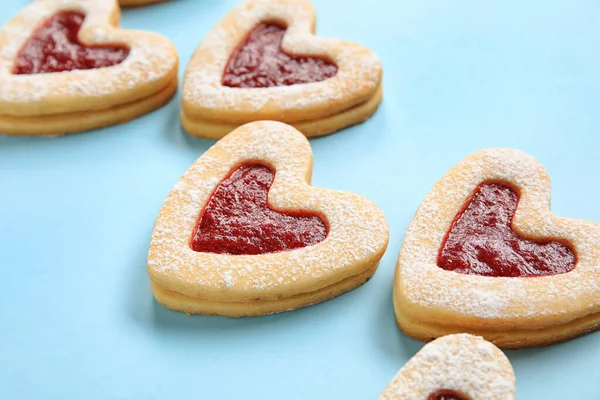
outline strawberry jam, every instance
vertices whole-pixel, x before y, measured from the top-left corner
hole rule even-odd
[[[321,58],[315,57],[290,55],[281,50],[281,44],[287,28],[274,23],[262,23],[251,31],[245,42],[234,51],[226,67],[222,80],[222,84],[229,87],[246,88],[260,88],[278,86],[285,86],[304,83],[323,81],[336,75],[337,71],[336,65]]]
[[[33,74],[93,69],[111,66],[121,63],[129,54],[129,50],[126,46],[114,45],[107,46],[103,45],[87,46],[80,42],[78,34],[85,18],[83,13],[72,11],[64,11],[56,14],[36,29],[33,34],[20,51],[16,59],[12,73],[17,74]]]
[[[445,390],[440,390],[433,393],[429,396],[427,400],[469,400],[468,397],[462,395],[457,392],[452,390],[448,390],[444,389]]]
[[[193,251],[238,255],[251,255],[286,251],[316,244],[324,240],[328,232],[327,224],[318,216],[302,211],[276,211],[269,207],[267,197],[275,175],[271,169],[263,165],[252,164],[239,167],[218,185],[201,214],[191,241],[191,247]]]
[[[512,229],[511,225],[519,199],[517,193],[507,186],[495,183],[484,183],[477,188],[463,210],[456,216],[439,253],[437,265],[443,269],[462,273],[498,277],[527,277],[559,274],[569,272],[575,267],[576,257],[572,249],[564,243],[553,240],[532,240],[522,237]]]

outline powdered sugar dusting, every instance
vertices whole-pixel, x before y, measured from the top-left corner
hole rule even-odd
[[[543,166],[531,156],[517,150],[505,149],[487,149],[467,157],[440,179],[425,198],[408,229],[398,261],[395,288],[397,312],[423,323],[440,323],[439,312],[452,316],[454,326],[477,329],[482,320],[502,321],[502,329],[535,329],[568,322],[600,311],[600,225],[589,222],[558,217],[550,212],[550,180]],[[563,274],[533,278],[509,278],[468,275],[443,270],[436,265],[439,250],[454,218],[478,185],[486,181],[502,181],[514,186],[520,194],[520,200],[513,222],[513,229],[530,238],[555,238],[565,240],[573,246],[578,258],[574,271]],[[413,311],[415,306],[420,308],[418,314]]]
[[[186,70],[183,91],[184,112],[191,118],[217,121],[243,123],[256,119],[256,111],[261,113],[260,118],[280,120],[289,123],[332,115],[365,101],[374,94],[381,80],[382,68],[378,57],[369,50],[357,44],[315,36],[311,33],[315,19],[315,11],[307,0],[250,0],[244,2],[229,14],[209,32],[192,57]],[[338,73],[332,78],[319,82],[276,87],[247,89],[226,87],[221,84],[223,72],[232,53],[258,23],[274,20],[285,23],[288,27],[282,45],[283,49],[291,54],[321,56],[333,61],[338,67]]]
[[[359,196],[349,193],[315,188],[308,185],[312,160],[310,147],[305,137],[292,127],[281,123],[264,121],[245,125],[232,132],[210,149],[191,166],[168,196],[155,224],[148,260],[149,273],[154,282],[169,290],[174,290],[186,295],[207,298],[215,301],[267,299],[279,298],[283,292],[289,295],[318,289],[363,272],[378,262],[387,246],[388,230],[384,216],[374,204]],[[265,162],[277,172],[268,196],[269,206],[281,210],[303,210],[323,216],[328,221],[329,231],[327,238],[318,244],[291,251],[259,255],[234,256],[223,254],[192,252],[189,243],[198,217],[214,189],[234,167],[245,162]]]
[[[108,107],[141,99],[156,93],[168,85],[175,76],[178,62],[176,50],[169,40],[155,33],[123,30],[111,26],[118,21],[119,9],[115,0],[39,0],[28,5],[0,31],[0,114],[12,116],[28,116],[83,111]],[[126,44],[130,49],[130,54],[122,63],[114,66],[90,70],[77,70],[65,72],[28,75],[15,75],[11,74],[14,61],[20,50],[38,26],[56,13],[65,10],[79,11],[87,15],[79,35],[83,42],[91,44]]]
[[[505,355],[496,347],[482,338],[465,334],[459,334],[442,337],[424,346],[398,373],[380,397],[379,400],[426,400],[430,394],[442,389],[453,390],[464,394],[473,400],[515,400],[515,379],[512,367]]]

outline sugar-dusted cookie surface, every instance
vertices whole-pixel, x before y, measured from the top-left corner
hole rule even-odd
[[[550,178],[542,165],[532,157],[518,150],[504,149],[488,149],[476,153],[464,159],[437,182],[420,206],[407,232],[398,260],[394,285],[394,303],[398,325],[406,334],[425,341],[451,333],[467,332],[483,336],[500,347],[513,348],[544,345],[566,340],[600,328],[600,224],[557,216],[550,212]]]
[[[175,48],[169,40],[155,33],[118,29],[120,11],[116,0],[38,0],[28,5],[0,30],[0,133],[28,135],[57,135],[91,129],[124,122],[160,107],[172,97],[177,88],[178,57]]]
[[[193,55],[186,69],[183,91],[182,120],[184,128],[192,135],[215,139],[222,137],[236,127],[247,122],[265,119],[278,120],[292,125],[308,136],[324,135],[368,119],[376,110],[382,98],[382,66],[376,55],[365,47],[345,41],[315,36],[316,13],[308,0],[247,0],[230,12],[208,33]]]
[[[426,345],[410,360],[405,364],[385,390],[378,400],[515,400],[515,377],[511,364],[504,354],[494,345],[480,337],[464,334],[458,334],[441,337]]]
[[[275,121],[261,121],[244,125],[220,140],[192,165],[169,194],[156,220],[148,257],[148,268],[153,293],[158,301],[167,307],[185,312],[234,316],[260,315],[294,309],[328,299],[359,286],[372,276],[387,246],[388,228],[382,212],[372,202],[355,194],[312,187],[310,183],[312,171],[312,153],[307,139],[293,127]]]

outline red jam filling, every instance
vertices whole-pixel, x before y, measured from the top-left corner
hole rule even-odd
[[[575,267],[576,257],[571,248],[561,242],[549,240],[532,240],[524,238],[511,229],[511,225],[519,199],[518,194],[507,186],[495,183],[484,183],[477,188],[462,212],[457,215],[445,240],[438,257],[438,266],[443,269],[466,274],[500,277],[526,277],[560,274],[570,271]]]
[[[16,59],[12,74],[33,74],[92,69],[111,66],[121,63],[129,54],[129,49],[124,46],[113,45],[109,46],[86,46],[79,41],[78,34],[85,18],[83,13],[72,11],[64,11],[56,14],[43,23],[34,33],[20,51]]]
[[[328,229],[324,221],[318,216],[299,211],[278,212],[268,207],[267,196],[274,178],[274,172],[266,166],[254,164],[241,166],[233,171],[215,190],[201,214],[191,242],[192,251],[238,255],[250,255],[279,252],[317,244],[326,238]]]
[[[448,390],[444,389],[445,390],[440,390],[433,393],[428,397],[428,400],[469,400],[468,397],[462,395],[457,392],[452,390]]]
[[[229,87],[246,88],[260,88],[278,86],[285,86],[304,83],[323,81],[336,75],[337,71],[336,65],[323,59],[315,57],[289,55],[281,50],[281,44],[287,28],[274,23],[262,23],[252,30],[245,42],[234,51],[226,67],[222,80],[222,84]]]

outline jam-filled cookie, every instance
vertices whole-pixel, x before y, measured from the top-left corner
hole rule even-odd
[[[293,125],[307,136],[324,135],[364,121],[375,112],[382,98],[381,78],[383,69],[377,56],[367,48],[353,43],[315,36],[315,10],[307,0],[250,0],[244,2],[231,12],[210,31],[193,55],[187,67],[183,87],[182,124],[191,135],[215,139],[220,138],[241,124],[263,119],[276,120]]]
[[[463,160],[438,181],[420,206],[407,232],[398,260],[394,285],[394,303],[398,325],[406,334],[422,340],[428,340],[451,333],[465,332],[481,335],[501,347],[510,348],[544,345],[566,340],[600,328],[600,225],[591,222],[559,217],[550,212],[550,178],[542,165],[532,157],[520,151],[508,149],[488,149],[476,153]]]
[[[38,0],[28,5],[0,31],[0,133],[23,135],[56,135],[87,130],[124,122],[163,106],[176,92],[178,58],[175,48],[168,39],[155,33],[118,29],[120,11],[116,0]]]
[[[158,302],[169,308],[185,312],[236,317],[274,313],[298,308],[329,299],[363,284],[372,276],[387,246],[388,236],[387,223],[380,209],[368,200],[355,194],[312,187],[310,183],[312,170],[312,153],[307,139],[293,127],[275,121],[262,121],[247,124],[238,128],[215,144],[192,165],[169,194],[156,220],[149,251],[148,268],[153,293]]]
[[[410,360],[405,364],[382,394],[378,400],[515,400],[515,378],[513,369],[508,359],[497,347],[480,337],[463,334],[456,334],[442,337],[426,345]]]

